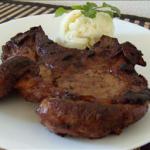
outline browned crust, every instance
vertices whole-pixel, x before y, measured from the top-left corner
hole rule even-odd
[[[82,101],[63,100],[55,98],[50,98],[45,100],[41,103],[41,104],[38,110],[38,114],[39,114],[41,118],[41,122],[50,130],[58,134],[64,135],[68,135],[80,137],[93,138],[100,138],[105,136],[109,134],[120,134],[122,130],[122,129],[135,122],[144,116],[148,109],[148,105],[147,104],[139,105],[133,105],[125,104],[127,105],[117,104],[114,105],[110,104],[101,104],[92,102]]]
[[[41,27],[35,27],[29,31],[17,35],[4,45],[2,59],[5,61],[13,56],[25,56],[35,61],[40,67],[40,72],[36,77],[29,73],[27,73],[20,79],[15,86],[19,91],[27,100],[35,102],[42,102],[38,110],[39,115],[43,124],[48,127],[48,129],[59,134],[65,134],[73,136],[93,138],[99,138],[112,133],[119,134],[122,130],[122,129],[138,120],[147,112],[148,106],[146,101],[150,99],[150,92],[148,88],[146,79],[137,73],[134,68],[136,64],[146,66],[146,64],[142,57],[142,54],[135,46],[128,42],[120,44],[116,38],[111,38],[106,36],[102,36],[101,40],[92,47],[92,48],[81,51],[74,49],[65,48],[49,40],[48,39]],[[9,78],[13,75],[9,73]]]
[[[34,27],[32,28],[28,31],[23,33],[19,33],[15,36],[11,38],[11,40],[6,43],[6,44],[2,46],[2,52],[3,50],[1,57],[2,61],[4,61],[11,57],[18,56],[23,56],[28,57],[33,60],[36,61],[38,56],[36,55],[38,55],[36,51],[38,44],[42,44],[42,41],[48,40],[48,38],[45,34],[41,26],[37,27]]]
[[[0,98],[8,94],[9,90],[10,92],[11,90],[14,86],[18,79],[22,77],[24,74],[28,72],[28,73],[33,75],[34,76],[38,74],[38,66],[32,61],[28,58],[26,57],[20,56],[16,56],[16,57],[9,59],[0,65]]]

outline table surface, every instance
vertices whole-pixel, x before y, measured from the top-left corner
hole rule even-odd
[[[35,15],[46,14],[53,13],[58,6],[56,5],[47,4],[39,3],[21,2],[14,1],[8,0],[0,0],[0,23],[2,23],[10,20],[19,18],[27,16]],[[122,19],[130,22],[135,23],[148,29],[150,29],[150,18],[148,18],[136,16],[125,14],[123,14],[121,18]],[[150,150],[150,144],[148,144],[140,148],[137,149],[139,150]],[[0,150],[3,150],[1,147]]]
[[[107,0],[107,4],[108,3],[117,7],[121,9],[122,13],[123,13],[127,14],[126,13],[134,15],[136,15],[144,17],[150,17],[150,1],[148,0],[129,0],[131,1],[127,0]],[[64,6],[68,5],[67,6],[75,4],[81,4],[86,3],[84,2],[89,0],[20,0],[18,1],[34,2],[32,1],[37,2],[41,3],[40,2],[49,4],[62,5],[66,5]],[[98,3],[96,4],[102,3],[103,0],[91,0],[96,3]]]

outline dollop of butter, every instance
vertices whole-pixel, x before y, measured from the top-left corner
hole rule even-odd
[[[84,49],[87,47],[91,47],[93,45],[98,41],[99,41],[101,36],[104,35],[113,36],[114,30],[113,20],[108,14],[100,12],[98,12],[95,18],[90,18],[83,15],[80,10],[74,10],[70,12],[65,14],[62,16],[63,18],[60,24],[59,33],[59,35],[57,39],[56,38],[56,42],[65,47],[71,48]]]

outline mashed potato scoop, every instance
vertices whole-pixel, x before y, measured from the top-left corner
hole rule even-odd
[[[65,47],[71,48],[84,49],[87,47],[90,47],[98,41],[99,41],[100,37],[103,35],[113,36],[114,30],[113,19],[108,14],[101,12],[99,12],[97,13],[95,18],[91,18],[84,16],[81,12],[81,10],[73,10],[68,13],[67,13],[62,16],[62,20],[59,26],[59,34],[57,40],[56,38],[56,42]]]

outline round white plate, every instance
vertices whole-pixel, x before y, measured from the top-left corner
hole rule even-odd
[[[0,101],[0,147],[5,148],[10,150],[13,149],[27,149],[62,150],[79,150],[83,149],[88,150],[123,150],[132,149],[140,146],[150,142],[150,111],[139,121],[125,129],[122,134],[118,136],[114,135],[109,136],[102,139],[97,140],[81,139],[77,138],[61,137],[49,132],[45,127],[40,124],[39,119],[35,112],[36,105],[26,102],[23,99],[16,96],[13,96]],[[137,25],[126,22],[116,19],[114,19],[115,29],[116,27],[115,35],[119,40],[120,42],[129,41],[136,45],[138,49],[143,50],[144,58],[147,62],[147,67],[143,68],[141,67],[137,67],[138,72],[142,73],[146,77],[150,84],[150,31],[143,28]],[[1,50],[1,46],[13,36],[19,32],[27,31],[30,27],[41,25],[49,37],[53,39],[57,36],[58,25],[60,21],[59,17],[54,19],[53,15],[42,15],[40,16],[28,17],[11,21],[0,25],[0,52]]]

